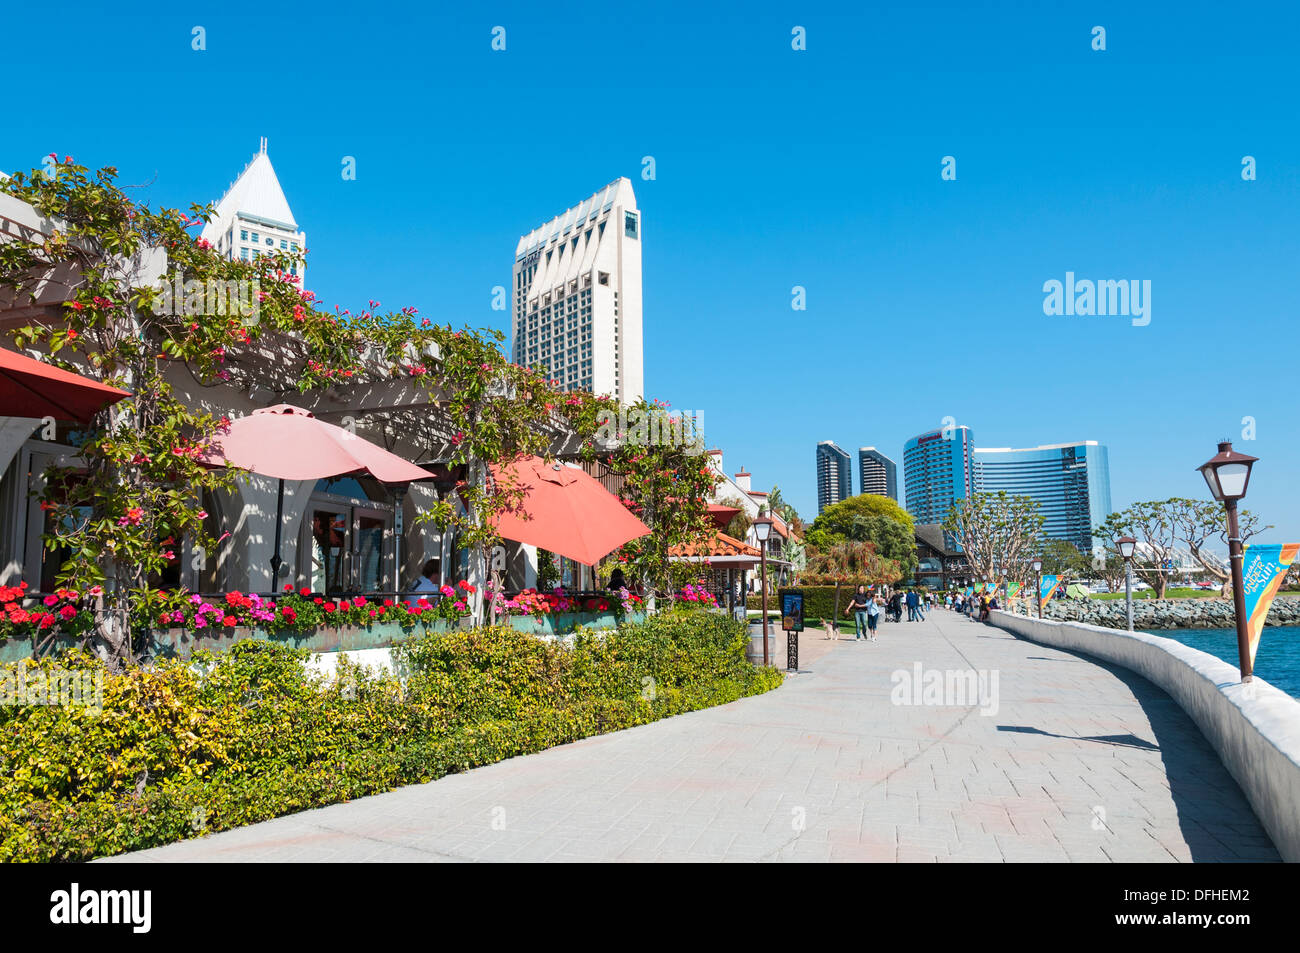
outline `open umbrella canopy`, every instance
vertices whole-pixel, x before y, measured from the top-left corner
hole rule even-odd
[[[61,420],[86,421],[104,407],[130,396],[128,392],[112,387],[6,349],[0,349],[0,415],[39,418],[49,416]]]
[[[505,468],[492,467],[493,478],[504,479],[523,487],[525,495],[521,510],[500,514],[495,521],[496,529],[504,538],[538,547],[590,565],[626,543],[649,533],[650,529],[594,478],[579,468],[562,464],[549,464],[537,457],[526,457]]]
[[[401,483],[435,478],[434,474],[342,428],[318,419],[309,411],[292,405],[282,404],[256,410],[246,416],[231,421],[228,432],[209,437],[203,461],[214,466],[234,466],[266,476],[289,480],[311,480],[364,471],[384,483]]]

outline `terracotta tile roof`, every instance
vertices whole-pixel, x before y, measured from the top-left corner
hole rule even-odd
[[[697,543],[670,547],[669,556],[697,557],[730,556],[743,556],[760,557],[761,553],[758,549],[724,533],[719,533],[712,539]]]

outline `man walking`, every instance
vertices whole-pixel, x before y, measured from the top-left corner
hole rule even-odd
[[[853,596],[847,611],[853,611],[855,622],[855,641],[869,636],[868,629],[868,607],[874,608],[874,601],[868,596],[864,585],[859,585]]]
[[[908,591],[906,598],[906,603],[908,611],[908,622],[917,621],[917,609],[919,602],[915,589]]]

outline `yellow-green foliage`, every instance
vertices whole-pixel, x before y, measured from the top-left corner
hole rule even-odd
[[[399,676],[380,675],[342,661],[335,677],[328,679],[303,668],[306,653],[274,643],[246,641],[219,656],[199,655],[189,664],[168,661],[103,676],[103,710],[85,706],[0,705],[0,860],[78,860],[152,846],[425,781],[545,747],[766,691],[780,683],[779,672],[756,669],[744,660],[744,626],[723,616],[696,612],[655,618],[600,636],[579,633],[569,645],[544,641],[508,628],[456,631],[413,638],[396,650]],[[99,669],[99,662],[82,655],[26,663],[33,670]]]

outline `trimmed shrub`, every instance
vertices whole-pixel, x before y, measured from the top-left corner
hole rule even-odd
[[[426,781],[566,742],[757,694],[781,684],[781,673],[745,662],[745,627],[721,615],[698,612],[667,613],[600,636],[580,633],[569,643],[545,641],[509,628],[451,631],[412,638],[394,650],[402,678],[374,673],[342,660],[331,680],[303,668],[308,653],[271,642],[243,641],[219,656],[199,652],[191,664],[167,661],[110,675],[95,658],[74,654],[24,663],[29,674],[75,668],[102,676],[103,708],[33,704],[0,706],[0,860],[75,861],[154,846]]]

